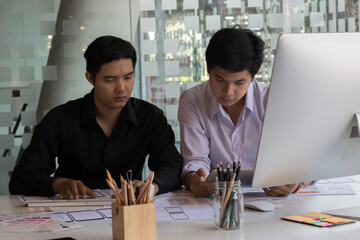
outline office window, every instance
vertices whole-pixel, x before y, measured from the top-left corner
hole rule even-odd
[[[208,79],[205,61],[205,49],[210,38],[218,29],[238,24],[244,28],[250,28],[262,37],[266,43],[264,63],[256,77],[260,81],[269,82],[273,63],[277,37],[284,32],[352,32],[359,31],[359,2],[352,0],[226,0],[102,0],[0,0],[2,12],[0,16],[0,149],[0,194],[8,194],[7,185],[9,174],[23,148],[29,144],[34,127],[42,116],[53,107],[75,98],[81,97],[92,88],[84,78],[85,63],[82,55],[89,43],[98,36],[110,34],[121,37],[132,42],[137,50],[139,59],[135,70],[136,78],[133,96],[148,100],[163,109],[173,129],[178,144],[180,137],[177,113],[179,96],[185,90]]]

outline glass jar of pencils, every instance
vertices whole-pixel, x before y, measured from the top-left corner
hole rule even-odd
[[[244,222],[244,204],[243,195],[241,189],[241,184],[240,180],[234,181],[218,181],[216,178],[216,190],[214,198],[214,216],[215,224],[218,229],[225,230],[231,230],[238,229],[243,226]]]

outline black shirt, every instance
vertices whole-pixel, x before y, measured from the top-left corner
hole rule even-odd
[[[142,179],[142,172],[146,157],[149,154],[148,165],[150,170],[155,171],[154,181],[159,185],[159,193],[167,192],[177,188],[181,185],[181,170],[183,161],[174,144],[174,134],[161,110],[148,102],[131,97],[122,110],[118,121],[109,138],[105,135],[102,129],[96,121],[94,109],[93,91],[82,98],[68,102],[51,110],[36,127],[30,144],[22,155],[18,164],[13,171],[9,186],[10,194],[41,195],[53,195],[52,182],[55,177],[62,177],[80,180],[91,189],[101,189],[108,188],[105,180],[107,168],[120,187],[120,174],[125,178],[127,170],[133,170],[133,179]],[[58,157],[58,168],[56,169],[55,157]],[[50,177],[54,173],[54,177]]]

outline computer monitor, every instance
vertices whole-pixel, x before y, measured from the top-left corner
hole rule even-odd
[[[252,185],[256,187],[266,187],[344,176],[360,174],[360,154],[359,121],[355,114],[360,112],[360,33],[307,33],[303,34],[282,34],[279,38],[274,62],[269,95],[262,131]]]

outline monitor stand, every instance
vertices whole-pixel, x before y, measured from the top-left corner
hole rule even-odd
[[[359,139],[360,135],[360,113],[355,113],[356,120],[357,126],[357,136],[353,136],[355,137],[358,137]]]
[[[352,124],[350,135],[348,142],[347,142],[343,153],[341,158],[344,159],[359,159],[360,157],[360,113],[356,113],[355,112],[354,117]]]

